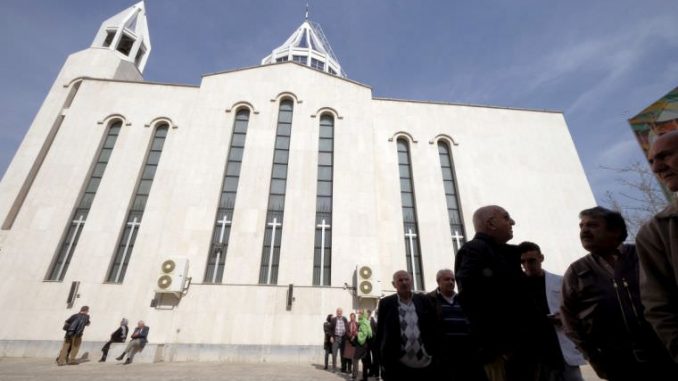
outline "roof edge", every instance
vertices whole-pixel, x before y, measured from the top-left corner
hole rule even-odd
[[[349,82],[372,90],[372,87],[368,85],[362,83],[348,78],[335,75],[309,67],[305,65],[292,61],[285,61],[283,62],[278,62],[246,67],[242,68],[233,69],[210,73],[204,74],[200,77],[204,77],[229,73],[240,71],[249,70],[270,66],[278,65],[293,64],[308,70],[334,78]]]
[[[519,111],[542,112],[549,113],[564,114],[563,111],[555,110],[522,108],[503,106],[484,105],[474,104],[461,103],[438,101],[420,100],[400,99],[396,98],[380,97],[373,97],[372,100],[382,101],[405,102],[413,103],[434,104],[440,105],[463,106],[468,107],[487,108],[509,110]]]

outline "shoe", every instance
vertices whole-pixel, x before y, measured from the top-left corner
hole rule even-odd
[[[68,362],[67,365],[79,365],[79,363],[77,362]]]
[[[98,362],[105,362],[106,361],[106,357],[102,357]]]
[[[130,358],[126,358],[128,359],[124,362],[124,365],[127,365],[132,363],[132,360]]]
[[[116,360],[121,361],[124,357],[125,353],[123,352],[120,356],[116,357]]]

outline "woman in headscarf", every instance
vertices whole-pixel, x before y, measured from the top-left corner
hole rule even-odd
[[[368,371],[370,367],[370,363],[368,353],[368,341],[372,336],[372,331],[370,322],[365,310],[361,310],[358,322],[357,323],[357,329],[355,337],[353,341],[355,349],[353,360],[353,367],[352,378],[356,380],[358,372],[358,364],[359,360],[362,360],[362,381],[367,381],[368,377]]]

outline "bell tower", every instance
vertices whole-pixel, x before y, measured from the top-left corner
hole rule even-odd
[[[0,184],[0,244],[3,240],[3,231],[12,229],[35,179],[40,173],[40,169],[62,124],[68,121],[68,110],[76,97],[81,84],[87,78],[107,79],[133,81],[143,81],[142,73],[148,59],[151,47],[146,18],[145,3],[141,1],[103,22],[90,47],[72,54],[68,57],[35,117]]]
[[[142,1],[103,22],[91,46],[93,48],[101,48],[113,51],[123,60],[127,61],[134,64],[138,68],[139,72],[143,72],[151,47],[146,19],[144,2]]]

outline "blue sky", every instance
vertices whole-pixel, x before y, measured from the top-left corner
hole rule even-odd
[[[619,167],[644,159],[626,120],[678,85],[678,0],[543,1],[539,0],[486,1],[310,0],[310,18],[321,24],[348,77],[372,87],[374,96],[563,111],[595,197],[601,202],[606,191],[620,191],[616,174],[600,166]],[[170,83],[198,84],[202,74],[255,65],[274,48],[281,45],[303,20],[306,0],[146,0],[152,52],[144,73],[145,80]],[[4,173],[68,54],[89,47],[102,21],[135,3],[127,0],[1,0],[0,5],[0,47],[3,52],[0,71],[0,176]]]

